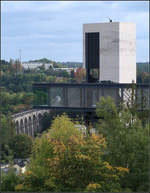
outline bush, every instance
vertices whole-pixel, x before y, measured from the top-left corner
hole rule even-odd
[[[9,191],[15,191],[15,187],[18,183],[19,182],[19,178],[16,174],[14,169],[10,169],[7,174],[2,174],[1,185],[2,191],[6,191],[4,192]]]
[[[14,154],[14,158],[28,158],[30,155],[32,147],[32,138],[28,136],[25,134],[20,134],[15,136],[14,136],[11,142],[10,141],[10,146]]]

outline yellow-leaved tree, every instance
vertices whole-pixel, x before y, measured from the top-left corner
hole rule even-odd
[[[105,191],[116,192],[122,191],[119,181],[121,176],[128,172],[128,169],[120,167],[112,167],[109,163],[102,160],[102,155],[104,154],[106,145],[105,140],[102,135],[98,135],[92,134],[91,136],[82,134],[82,132],[75,128],[74,123],[64,114],[54,120],[48,132],[44,134],[40,137],[36,139],[32,152],[31,161],[25,174],[22,183],[16,186],[16,191],[50,191],[54,192],[58,191],[63,192],[76,192],[80,191],[95,192]]]

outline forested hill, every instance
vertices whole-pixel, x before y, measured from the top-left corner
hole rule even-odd
[[[56,61],[58,62],[45,58],[41,58],[43,59],[33,60],[26,61],[30,63],[30,62],[33,63],[31,62],[38,63],[43,63],[44,64],[51,63],[56,67],[65,67],[70,68],[75,67],[79,68],[82,67],[82,63],[80,62],[62,62]]]
[[[70,68],[74,67],[78,67],[78,68],[83,66],[83,63],[81,62],[74,62],[76,61],[72,62],[67,61],[69,62],[58,62],[45,58],[41,58],[43,59],[34,60],[30,60],[27,62],[43,63],[43,64],[47,63],[51,63],[58,66],[59,67],[66,67]],[[142,72],[149,72],[149,63],[147,62],[137,62],[137,71]]]
[[[147,62],[138,62],[137,65],[137,71],[142,72],[149,72],[149,63]]]
[[[83,67],[83,63],[79,62],[64,62],[60,63],[64,66],[65,66],[69,68],[73,67],[77,67],[78,68]]]

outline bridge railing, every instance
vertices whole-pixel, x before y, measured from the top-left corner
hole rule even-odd
[[[41,111],[41,109],[34,109],[26,111],[25,111],[15,114],[11,116],[13,120],[14,119],[18,117],[25,116],[23,115],[29,114],[35,112]]]

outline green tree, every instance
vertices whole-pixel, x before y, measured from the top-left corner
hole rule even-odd
[[[48,96],[48,94],[47,89],[35,89],[34,92],[34,104],[37,105],[46,105],[48,101],[47,102]]]
[[[20,181],[19,176],[17,176],[13,168],[9,170],[8,173],[4,174],[5,173],[2,173],[1,184],[1,190],[4,192],[15,191],[15,188],[16,186],[19,182]]]
[[[32,138],[24,134],[17,134],[19,135],[15,135],[12,139],[10,143],[11,148],[14,154],[14,158],[28,158],[30,156],[32,147]]]
[[[33,93],[29,92],[31,93],[24,93],[23,99],[22,103],[23,101],[23,104],[30,105],[34,104],[33,103],[34,96]]]
[[[48,76],[47,75],[46,81],[49,82],[55,82],[56,78],[56,76],[50,76],[52,75]]]
[[[9,161],[12,160],[13,156],[13,153],[9,144],[11,140],[15,135],[15,131],[14,126],[10,118],[11,117],[6,117],[6,116],[2,114],[1,117],[1,125],[0,130],[1,138],[0,142],[1,148],[1,160],[5,161]]]
[[[113,166],[118,165],[129,168],[129,173],[123,178],[122,182],[123,186],[130,188],[133,191],[148,191],[148,125],[143,127],[141,122],[135,112],[133,113],[132,109],[124,108],[118,112],[116,107],[112,99],[109,97],[106,99],[102,98],[100,102],[97,105],[96,113],[99,118],[99,121],[97,125],[97,129],[99,133],[103,134],[106,139],[107,145],[107,152],[104,156],[104,160],[108,160]]]
[[[49,128],[51,124],[51,122],[53,118],[53,114],[49,113],[46,112],[46,114],[45,112],[42,118],[42,130],[44,131],[48,129],[49,129]]]
[[[81,191],[109,191],[114,192],[122,190],[120,185],[119,180],[121,176],[128,172],[128,169],[120,167],[113,167],[107,162],[103,162],[101,158],[104,152],[105,146],[105,140],[102,135],[97,136],[93,134],[92,136],[86,136],[81,133],[78,129],[75,129],[74,123],[65,115],[60,116],[62,117],[57,117],[53,122],[51,128],[48,133],[43,134],[40,138],[36,138],[35,143],[33,147],[32,153],[31,160],[26,173],[24,182],[20,186],[22,190],[29,191],[61,191],[63,192],[72,191],[76,192]]]

